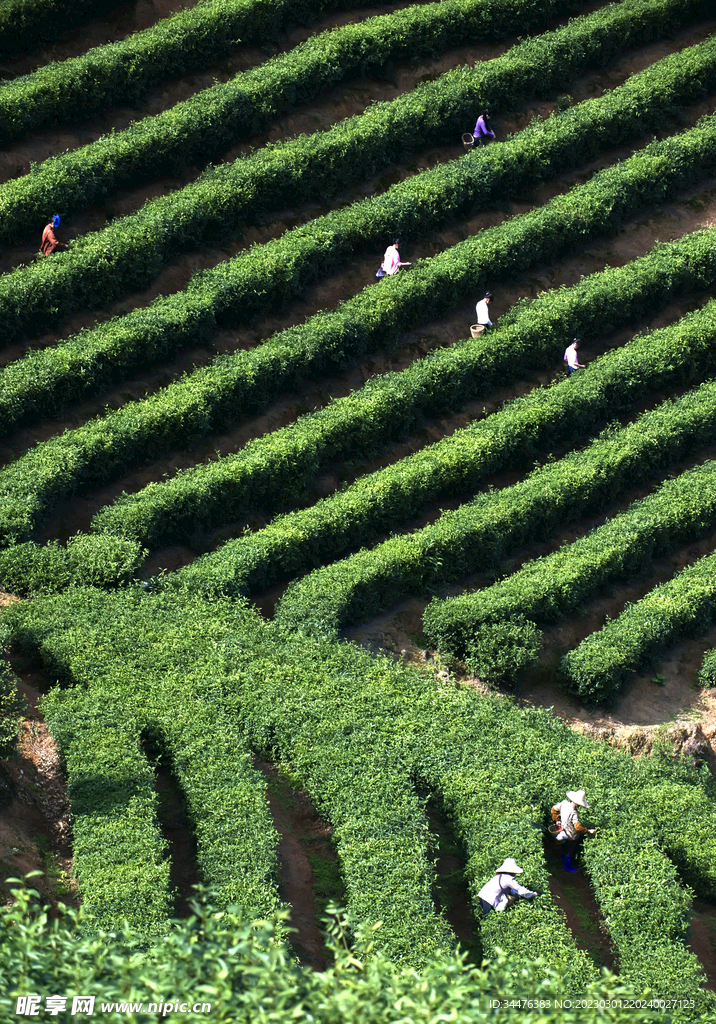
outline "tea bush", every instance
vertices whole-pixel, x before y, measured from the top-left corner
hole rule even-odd
[[[683,638],[705,632],[716,618],[716,555],[708,555],[679,573],[671,580],[657,587],[640,600],[627,606],[620,616],[586,638],[576,649],[561,658],[559,673],[562,684],[588,702],[600,703],[612,701],[627,679],[640,669],[647,667],[658,654]]]
[[[699,682],[702,687],[711,687],[716,686],[716,649],[712,649],[706,652],[701,669],[699,673]]]
[[[146,554],[137,543],[108,535],[92,536],[77,534],[64,547],[54,540],[42,546],[30,541],[10,547],[0,552],[0,585],[5,590],[21,596],[27,596],[34,593],[51,593],[79,585],[110,587],[126,583],[135,578]]]

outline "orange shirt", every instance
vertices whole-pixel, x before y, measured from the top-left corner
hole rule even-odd
[[[48,255],[54,253],[59,244],[59,242],[54,233],[52,223],[50,223],[44,228],[40,249],[44,255]]]

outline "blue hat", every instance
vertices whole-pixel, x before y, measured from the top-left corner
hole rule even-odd
[[[56,214],[54,214],[52,218],[52,224],[53,228],[57,228],[60,224],[60,215]]]

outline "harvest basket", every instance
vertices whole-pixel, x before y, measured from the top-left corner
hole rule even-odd
[[[561,823],[554,822],[548,826],[548,831],[551,836],[556,837],[559,832],[560,832],[562,828]]]
[[[471,337],[476,338],[480,335],[485,331],[485,325],[475,324],[470,327]]]
[[[462,141],[465,149],[471,149],[474,145],[475,140],[472,134],[466,133],[462,135]]]

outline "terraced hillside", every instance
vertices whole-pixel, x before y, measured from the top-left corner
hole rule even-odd
[[[278,945],[325,969],[318,918],[330,895],[346,906],[351,936],[375,925],[375,947],[394,964],[440,975],[460,945],[498,974],[466,975],[464,1020],[486,1020],[504,952],[549,996],[628,993],[680,1021],[715,1013],[716,957],[696,935],[716,899],[713,786],[708,768],[657,754],[637,759],[561,721],[650,723],[702,712],[716,645],[715,551],[716,7],[708,1],[451,0],[356,7],[346,1],[236,0],[78,5],[69,21],[61,0],[8,0],[0,98],[0,585],[11,597],[2,619],[7,653],[43,671],[41,708],[65,764],[73,827],[73,866],[87,935],[126,921],[145,946],[178,934],[169,917],[186,913],[191,880],[209,884],[217,907],[237,906],[250,920],[291,913]],[[545,832],[553,801],[584,787],[598,836],[584,847],[581,912],[599,923],[607,960],[594,950],[568,908]],[[540,896],[480,921],[477,894],[502,857],[516,857]],[[284,866],[289,816],[313,823],[306,873],[321,893],[301,911]],[[56,211],[66,251],[40,256],[42,228]],[[485,107],[498,138],[488,146],[463,144]],[[377,280],[384,249],[398,236],[404,269]],[[449,845],[463,889],[450,902],[440,875]],[[472,338],[476,301],[490,290],[492,326]],[[187,828],[181,855],[165,823],[168,799]],[[228,1019],[253,1019],[234,989],[222,993]],[[567,377],[562,353],[575,336],[584,368]],[[33,42],[10,45],[18,24]]]

